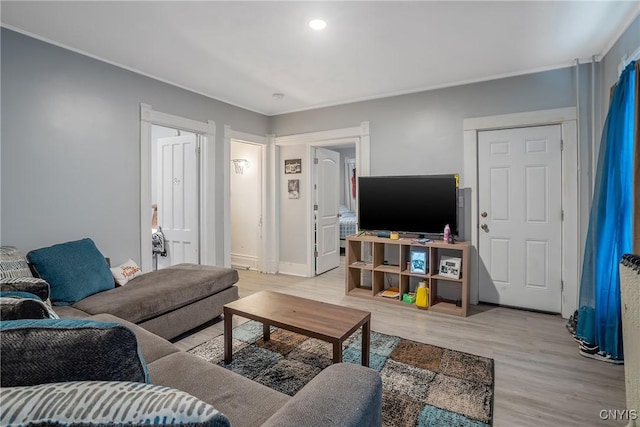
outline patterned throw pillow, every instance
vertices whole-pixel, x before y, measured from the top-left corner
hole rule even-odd
[[[50,295],[50,288],[48,283],[44,280],[40,278],[30,277],[20,277],[16,278],[0,278],[0,291],[7,291],[11,292],[13,291],[26,292],[37,295],[42,301],[48,302]]]
[[[15,387],[0,389],[0,400],[3,404],[3,409],[0,415],[0,425],[26,426],[31,425],[84,426],[123,426],[142,425],[228,427],[232,425],[225,416],[210,405],[184,392],[166,387],[132,382],[67,382],[21,387]],[[64,402],[64,404],[55,404],[51,402]]]
[[[142,274],[143,274],[141,270],[135,262],[131,258],[128,261],[119,266],[111,268],[112,274],[117,284],[121,286],[125,285],[130,280]]]
[[[12,246],[0,246],[0,278],[32,277],[32,273],[24,256],[18,249]]]
[[[80,319],[46,319],[42,320],[13,320],[0,322],[0,387],[24,386],[65,381],[125,381],[148,382],[148,369],[139,350],[135,334],[125,326],[117,323],[102,322]]]
[[[6,321],[8,320],[31,319],[37,319],[60,318],[50,307],[36,295],[26,292],[11,291],[13,292],[0,291],[0,320]]]
[[[27,254],[27,258],[32,264],[38,276],[47,281],[51,288],[51,300],[57,305],[71,305],[80,300],[99,292],[114,288],[115,284],[110,270],[105,259],[91,239],[85,239],[64,243],[31,251]]]

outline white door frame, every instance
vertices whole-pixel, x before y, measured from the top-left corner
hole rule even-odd
[[[140,110],[140,251],[141,268],[144,273],[152,270],[152,253],[150,220],[151,216],[151,164],[152,124],[191,132],[205,136],[202,142],[200,154],[201,160],[200,191],[200,263],[206,265],[215,265],[216,256],[215,249],[215,177],[213,167],[215,163],[215,146],[216,127],[215,122],[210,120],[206,123],[164,113],[153,110],[151,105],[140,103]]]
[[[267,162],[268,158],[268,137],[246,133],[234,130],[228,125],[224,125],[224,132],[223,153],[224,160],[223,177],[224,194],[224,267],[231,267],[231,245],[230,202],[231,140],[235,140],[256,145],[260,147],[260,155],[262,164],[261,177],[261,190],[262,194],[261,207],[262,226],[261,235],[258,245],[258,271],[266,273],[276,273],[272,266],[273,262],[268,259],[265,255],[269,253],[269,243],[273,232],[270,225],[272,222],[269,217],[270,213],[267,209],[267,180],[269,167]]]
[[[327,148],[351,144],[355,145],[356,153],[356,166],[357,176],[370,176],[370,147],[369,122],[365,121],[356,127],[338,129],[278,137],[274,138],[276,146],[306,145],[306,157],[310,162],[312,158],[312,147],[320,147]],[[313,246],[313,198],[309,196],[306,208],[307,248],[307,256],[306,277],[315,277]],[[313,168],[309,167],[303,169],[307,188],[300,190],[307,192],[304,194],[313,194],[311,175]],[[278,203],[279,199],[278,187],[274,187],[272,193],[273,203]],[[277,169],[280,159],[276,158],[274,164]]]
[[[470,281],[471,304],[477,304],[479,297],[478,270],[479,266],[478,251],[479,236],[478,205],[478,135],[479,131],[557,124],[561,125],[563,150],[562,155],[562,207],[564,215],[562,226],[562,317],[567,318],[576,310],[578,303],[579,255],[579,164],[577,130],[577,113],[575,107],[510,114],[463,119],[463,162],[462,187],[470,189],[471,222]]]

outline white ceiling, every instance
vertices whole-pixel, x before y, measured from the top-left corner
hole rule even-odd
[[[604,54],[640,10],[640,0],[630,1],[525,1],[319,2],[153,2],[79,2],[1,2],[1,19],[4,26],[229,103],[269,115],[339,104],[569,66],[577,59],[590,60],[591,56]],[[327,21],[328,27],[320,33],[310,29],[306,23],[317,16]],[[272,93],[284,93],[284,99],[274,100]]]

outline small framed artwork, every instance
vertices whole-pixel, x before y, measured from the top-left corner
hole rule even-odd
[[[299,183],[300,179],[290,179],[292,180],[288,180],[288,198],[291,199],[299,199],[299,187],[300,187]]]
[[[439,275],[444,277],[456,279],[460,279],[461,262],[461,258],[449,257],[441,257],[440,262],[439,271]]]
[[[288,159],[284,161],[285,163],[285,174],[297,174],[301,173],[301,159]]]
[[[415,273],[426,274],[428,269],[427,255],[427,251],[411,251],[410,256],[410,272]]]

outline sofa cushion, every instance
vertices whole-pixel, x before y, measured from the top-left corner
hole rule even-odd
[[[166,355],[180,351],[174,344],[163,338],[146,330],[139,326],[127,321],[108,314],[100,314],[89,317],[91,321],[119,323],[130,329],[136,336],[137,342],[143,358],[148,364]]]
[[[234,427],[249,427],[260,426],[290,400],[289,396],[269,388],[257,382],[250,380],[220,366],[210,363],[199,357],[183,352],[179,352],[167,356],[149,364],[150,376],[152,383],[176,388],[184,391],[212,405],[227,416]]]
[[[31,251],[27,255],[27,259],[32,264],[38,275],[50,284],[51,292],[51,300],[58,305],[70,305],[88,296],[98,292],[114,288],[115,283],[108,265],[105,259],[91,239],[85,239],[64,243]]]
[[[69,319],[79,319],[86,318],[91,316],[90,314],[83,311],[77,309],[71,306],[54,306],[53,308],[60,318]]]
[[[236,269],[223,268],[192,264],[179,264],[173,266],[141,275],[129,281],[126,286],[118,287],[102,293],[90,296],[76,303],[73,307],[91,314],[108,313],[134,323],[138,323],[161,315],[200,300],[230,287],[239,280]]]
[[[0,426],[14,425],[18,426],[35,425],[80,426],[120,426],[143,425],[223,427],[230,427],[228,419],[213,407],[182,391],[155,385],[131,382],[66,382],[35,385],[26,387],[0,388],[0,400],[4,403],[0,416]],[[64,404],[52,404],[55,402],[64,402]]]
[[[28,319],[47,319],[51,317],[49,310],[43,301],[35,295],[27,292],[0,292],[0,320],[5,321],[9,320]],[[56,317],[55,313],[52,314]]]
[[[123,286],[128,283],[128,281],[142,274],[142,271],[136,263],[131,259],[122,264],[116,267],[113,267],[110,269],[115,280],[118,285]]]
[[[0,278],[32,277],[32,273],[24,256],[18,249],[12,246],[0,246]]]
[[[7,387],[66,381],[102,380],[147,382],[148,378],[147,366],[139,352],[136,337],[133,332],[121,324],[69,319],[46,319],[42,320],[16,320],[0,322],[0,383],[2,387]]]

